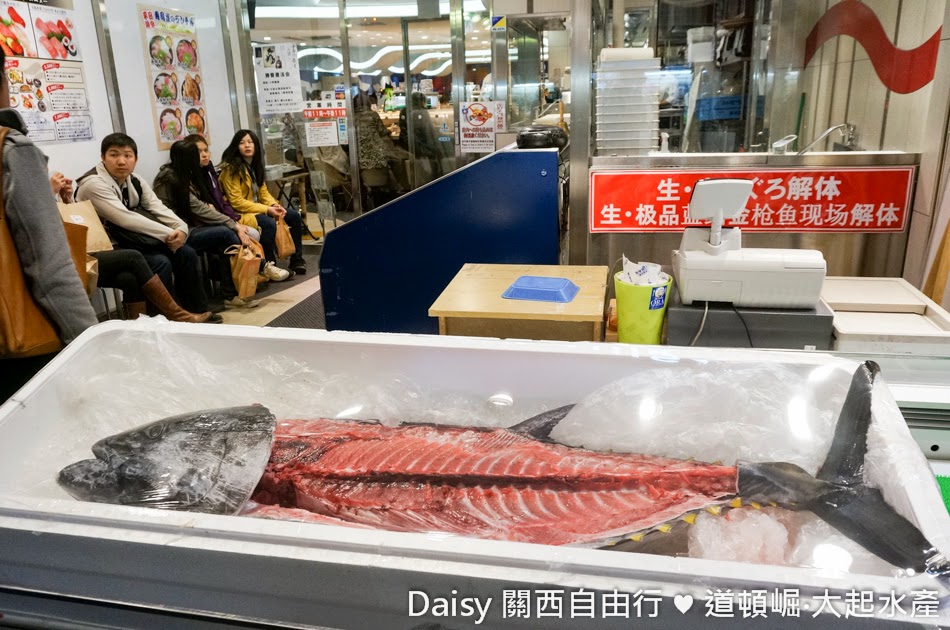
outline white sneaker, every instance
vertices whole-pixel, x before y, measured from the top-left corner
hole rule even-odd
[[[224,300],[225,307],[234,308],[254,308],[260,306],[260,301],[251,299],[243,299],[237,296],[233,297],[235,298]]]
[[[267,262],[263,268],[261,273],[271,281],[278,282],[290,279],[295,274],[291,271],[285,270],[278,267],[272,262]]]

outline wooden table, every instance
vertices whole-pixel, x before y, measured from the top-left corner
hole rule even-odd
[[[608,270],[607,266],[572,266],[469,264],[464,266],[428,310],[429,315],[439,318],[440,334],[508,338],[540,339],[578,341],[603,341],[604,303]],[[523,275],[568,278],[581,289],[570,303],[506,299],[501,296],[515,280]]]

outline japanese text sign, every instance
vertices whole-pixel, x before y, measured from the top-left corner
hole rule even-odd
[[[914,167],[845,168],[841,167],[752,170],[659,170],[591,172],[590,232],[678,232],[689,226],[703,225],[707,222],[688,219],[689,197],[697,182],[705,179],[740,178],[753,180],[753,191],[746,207],[725,226],[739,227],[748,232],[899,232],[904,230],[909,213],[914,174]]]

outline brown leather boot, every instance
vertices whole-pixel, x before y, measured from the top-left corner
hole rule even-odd
[[[208,321],[212,316],[211,312],[196,314],[187,311],[180,306],[169,293],[158,276],[154,275],[142,288],[145,297],[158,308],[161,314],[172,321],[180,322],[201,323]]]
[[[141,316],[146,314],[146,304],[143,300],[142,302],[124,302],[124,305],[127,319],[132,320],[136,319]]]

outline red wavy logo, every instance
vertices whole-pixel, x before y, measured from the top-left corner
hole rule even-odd
[[[878,76],[885,86],[897,93],[906,94],[916,91],[932,81],[934,77],[941,32],[941,27],[924,43],[916,48],[908,50],[899,49],[890,41],[877,16],[868,6],[857,0],[844,0],[827,11],[813,28],[806,40],[804,62],[806,66],[817,51],[827,40],[840,35],[847,35],[858,41],[866,51]]]

